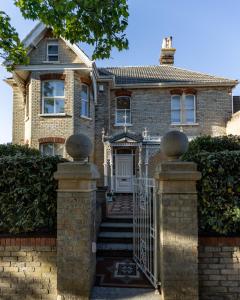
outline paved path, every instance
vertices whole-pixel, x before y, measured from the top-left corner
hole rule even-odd
[[[161,300],[161,296],[160,295],[155,293],[155,291],[150,289],[130,288],[114,288],[94,287],[91,298],[91,300],[114,300],[112,299],[121,300]]]

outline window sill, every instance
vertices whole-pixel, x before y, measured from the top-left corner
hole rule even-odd
[[[171,123],[171,126],[199,126],[199,123]]]
[[[57,114],[40,114],[37,116],[42,117],[64,117],[68,115],[65,113],[59,113]]]
[[[53,64],[58,64],[61,62],[59,61],[42,61],[42,63]]]
[[[91,121],[92,121],[92,118],[88,117],[84,115],[81,115],[80,118],[85,119]]]
[[[133,124],[116,124],[115,122],[114,126],[117,127],[126,127],[124,126],[129,127],[133,126]]]

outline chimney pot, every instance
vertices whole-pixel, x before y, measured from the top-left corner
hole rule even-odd
[[[168,37],[166,37],[163,39],[161,52],[160,59],[160,64],[163,65],[174,65],[174,56],[176,49],[172,47],[172,36]]]

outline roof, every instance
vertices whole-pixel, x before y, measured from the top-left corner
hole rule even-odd
[[[99,75],[105,77],[110,77],[115,76],[115,85],[154,84],[197,84],[226,85],[235,85],[238,83],[237,80],[230,79],[214,76],[207,74],[192,71],[183,69],[170,65],[154,65],[152,66],[138,66],[116,67],[98,68]]]

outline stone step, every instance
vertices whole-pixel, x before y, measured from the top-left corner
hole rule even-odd
[[[131,243],[97,243],[97,250],[103,250],[120,251],[125,251],[123,250],[132,251],[133,249],[133,244]]]
[[[104,242],[106,243],[97,243],[97,256],[100,257],[131,257],[132,259],[133,253],[133,247],[132,243],[108,243]]]
[[[100,231],[106,231],[123,232],[132,232],[133,230],[133,224],[131,223],[127,223],[109,222],[102,222],[100,226]]]
[[[107,231],[104,231],[99,233],[98,237],[103,238],[111,238],[111,239],[115,238],[119,239],[117,238],[128,238],[132,239],[133,237],[133,232],[121,232],[109,231],[111,232]]]
[[[104,222],[108,222],[113,223],[113,222],[120,223],[133,223],[133,218],[125,217],[127,218],[119,217],[107,217],[102,220]]]
[[[98,242],[101,243],[125,243],[129,244],[133,243],[133,232],[112,231],[111,231],[100,231],[98,235]]]
[[[161,300],[162,298],[160,294],[159,296],[159,293],[152,289],[134,288],[127,288],[111,287],[113,288],[107,287],[94,287],[92,291],[92,294],[90,298],[92,300],[105,300],[109,299],[128,300]]]

